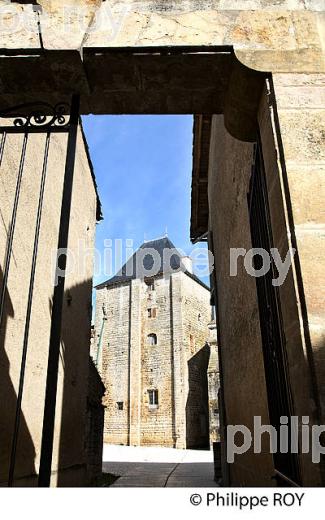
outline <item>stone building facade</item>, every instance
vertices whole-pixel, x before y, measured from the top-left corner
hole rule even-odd
[[[156,445],[182,448],[205,447],[209,446],[209,423],[207,370],[209,364],[208,325],[211,319],[210,290],[191,271],[189,258],[183,259],[167,237],[145,243],[115,277],[97,287],[95,334],[98,351],[96,355],[99,369],[106,387],[104,440],[109,443],[137,445]],[[173,252],[172,269],[162,261],[155,276],[126,276],[125,272],[138,253],[146,251],[156,251],[161,259],[165,252]]]

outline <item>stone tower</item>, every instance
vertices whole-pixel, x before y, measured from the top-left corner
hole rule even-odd
[[[99,369],[106,387],[105,403],[106,409],[104,435],[105,442],[134,445],[157,445],[180,448],[193,447],[209,447],[208,369],[210,348],[207,342],[209,332],[208,325],[211,320],[210,290],[192,271],[190,259],[183,257],[168,238],[159,239],[144,243],[128,261],[117,275],[97,287],[94,349]]]

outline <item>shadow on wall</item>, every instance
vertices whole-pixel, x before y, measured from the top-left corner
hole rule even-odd
[[[317,346],[313,351],[314,364],[317,377],[318,385],[318,390],[320,398],[320,404],[322,416],[322,421],[325,421],[325,336],[322,336]]]
[[[313,365],[315,369],[315,373],[317,380],[318,387],[317,389],[319,397],[320,415],[321,413],[320,421],[323,425],[325,421],[325,336],[322,336],[316,348],[313,349]],[[322,485],[325,486],[325,455],[321,453],[320,466]],[[320,437],[322,446],[325,446],[325,436],[323,431]]]
[[[88,279],[83,283],[66,290],[64,299],[61,341],[60,369],[63,373],[63,392],[61,397],[58,392],[58,400],[61,399],[61,417],[56,419],[61,421],[58,462],[60,470],[58,475],[57,487],[90,485],[96,476],[96,470],[101,473],[103,434],[104,410],[101,403],[104,387],[95,367],[90,365],[89,353],[90,349],[91,319],[92,306],[91,302],[92,286],[92,280]]]
[[[91,303],[92,280],[87,281],[65,292],[63,312],[60,370],[63,376],[63,386],[59,381],[58,392],[56,422],[59,429],[59,451],[55,454],[55,442],[53,457],[53,473],[59,468],[57,479],[51,484],[59,486],[82,486],[89,485],[101,475],[103,436],[104,410],[101,401],[104,391],[104,386],[95,367],[90,364],[89,352],[90,347]],[[14,425],[17,402],[17,395],[10,376],[10,364],[5,349],[8,318],[15,319],[15,314],[11,299],[7,290],[5,298],[4,315],[0,335],[0,486],[6,486],[8,481]],[[14,477],[16,486],[37,486],[37,471],[35,467],[36,450],[23,413],[20,421]],[[15,358],[17,378],[17,388],[20,366],[20,351]],[[15,345],[10,342],[10,348],[22,348],[22,344]],[[0,267],[0,288],[3,280],[3,274]],[[48,349],[48,337],[43,346]],[[44,417],[39,417],[40,425]],[[32,401],[27,404],[32,407]]]
[[[6,486],[8,481],[11,449],[13,436],[15,416],[17,403],[17,395],[14,386],[10,377],[10,364],[5,350],[7,322],[9,318],[14,318],[15,315],[10,296],[6,289],[5,299],[4,314],[0,334],[0,441],[0,485]],[[35,448],[24,416],[22,412],[20,422],[20,426],[17,447],[17,452],[15,470],[15,485],[31,486],[36,484],[36,474],[34,460],[35,462]],[[3,273],[0,266],[0,287],[2,287],[3,277]],[[18,346],[22,348],[22,344]]]
[[[189,388],[186,406],[186,448],[192,448],[209,449],[210,444],[209,439],[209,412],[208,389],[208,378],[207,373],[210,355],[210,348],[207,343],[203,348],[196,353],[188,362],[188,380]]]

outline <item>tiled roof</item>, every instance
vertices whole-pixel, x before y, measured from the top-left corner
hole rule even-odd
[[[167,236],[161,238],[144,242],[140,247],[129,259],[123,266],[117,274],[110,279],[96,286],[96,289],[127,282],[133,279],[155,276],[170,273],[177,271],[181,268],[187,274],[201,285],[209,289],[197,276],[187,271],[182,262],[182,255]]]

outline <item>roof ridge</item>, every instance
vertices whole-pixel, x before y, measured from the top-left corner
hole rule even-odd
[[[169,239],[168,234],[164,234],[163,236],[159,236],[159,237],[148,240],[144,239],[144,240],[142,245],[149,242],[154,242],[160,240],[162,240],[166,238]]]

